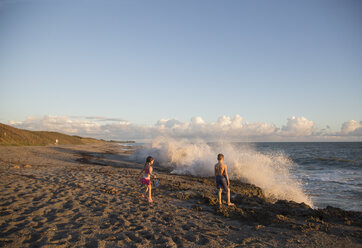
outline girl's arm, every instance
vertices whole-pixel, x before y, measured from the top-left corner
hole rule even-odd
[[[153,168],[151,167],[150,166],[149,171],[150,175],[154,178],[156,178],[156,175],[153,174]]]

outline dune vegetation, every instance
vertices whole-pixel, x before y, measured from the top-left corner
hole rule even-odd
[[[72,136],[56,132],[40,131],[32,131],[15,128],[4,124],[0,123],[0,145],[23,146],[42,146],[54,144],[65,145],[71,145],[95,143],[101,143],[105,141],[90,138],[86,138],[77,136]]]

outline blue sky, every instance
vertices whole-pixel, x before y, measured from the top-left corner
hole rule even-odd
[[[331,131],[339,132],[343,123],[353,120],[361,122],[362,115],[362,2],[355,0],[335,1],[331,0],[295,1],[55,1],[16,0],[12,1],[0,1],[0,123],[24,122],[28,117],[42,119],[46,116],[65,117],[72,120],[90,117],[114,118],[138,125],[154,125],[164,119],[174,119],[184,123],[195,117],[201,117],[205,123],[213,123],[223,116],[234,117],[239,114],[245,123],[267,123],[281,129],[294,116],[313,121],[315,132],[329,126]]]

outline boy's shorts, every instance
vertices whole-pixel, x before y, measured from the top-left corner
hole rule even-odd
[[[216,183],[217,189],[224,188],[222,189],[226,190],[228,189],[228,185],[225,177],[223,176],[218,176],[220,175],[216,176]]]

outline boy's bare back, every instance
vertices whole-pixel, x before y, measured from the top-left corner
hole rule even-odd
[[[223,176],[225,173],[225,171],[227,166],[225,164],[218,162],[220,163],[215,164],[215,175]]]

